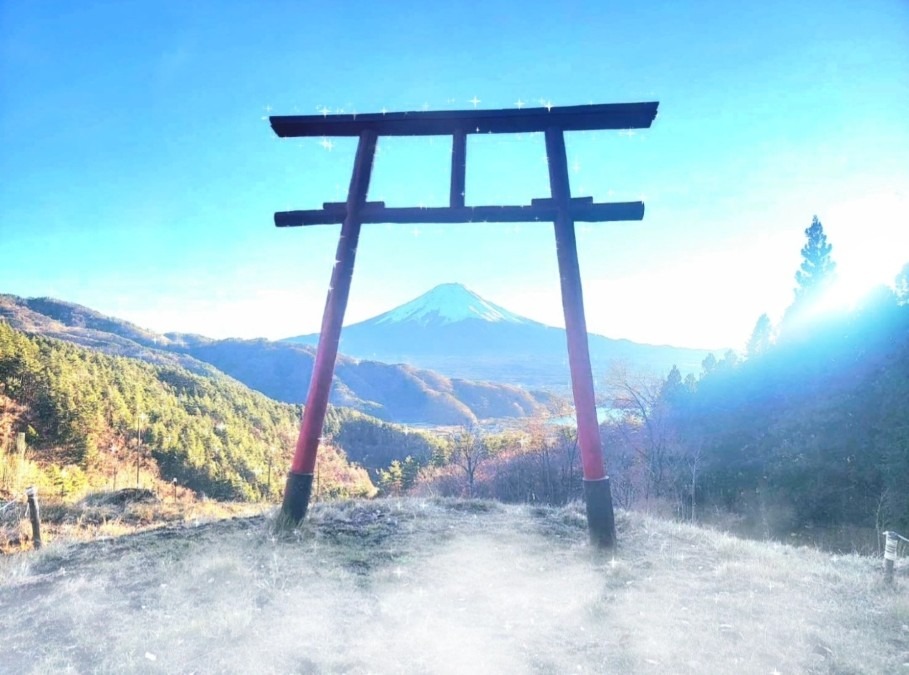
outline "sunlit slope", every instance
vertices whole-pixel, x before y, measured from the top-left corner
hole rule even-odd
[[[138,359],[116,357],[55,339],[25,334],[0,321],[0,503],[20,496],[27,485],[72,499],[88,491],[115,488],[134,475],[137,487],[171,486],[173,480],[182,488],[217,499],[257,501],[274,495],[271,475],[287,464],[298,426],[299,408],[274,401],[219,372],[205,377],[173,365],[154,365]],[[345,409],[330,409],[325,426],[339,441],[322,449],[341,473],[328,481],[338,487],[350,477],[365,490],[342,496],[367,495],[374,491],[365,472],[347,461],[340,438],[355,461],[393,449],[417,457],[429,456],[434,446],[430,438]],[[26,449],[9,452],[18,445],[20,432]]]
[[[573,506],[559,511],[483,503],[403,500],[317,504],[303,530],[281,540],[271,536],[267,519],[233,520],[190,529],[161,531],[71,547],[55,546],[41,553],[0,560],[0,606],[17,609],[0,613],[0,651],[10,672],[124,672],[569,673],[902,673],[909,649],[909,608],[901,569],[896,593],[882,588],[878,560],[739,540],[725,535],[632,514],[619,514],[620,549],[614,558],[591,555],[581,512]]]

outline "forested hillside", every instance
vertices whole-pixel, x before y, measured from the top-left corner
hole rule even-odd
[[[141,359],[153,364],[179,366],[200,374],[210,374],[215,370],[212,366],[197,360],[188,355],[165,350],[171,341],[166,337],[141,328],[129,322],[110,318],[86,307],[48,298],[23,298],[7,294],[0,294],[0,319],[4,320],[12,327],[31,335],[55,338],[101,351],[107,354]]]
[[[704,360],[701,375],[684,377],[676,367],[664,378],[650,378],[628,371],[610,371],[601,403],[612,411],[601,427],[605,459],[617,506],[655,509],[694,520],[712,519],[752,536],[803,537],[808,541],[852,545],[848,532],[860,532],[866,544],[874,540],[874,530],[895,529],[909,532],[909,264],[904,269],[893,288],[880,287],[852,309],[831,308],[828,295],[836,269],[819,221],[809,228],[793,302],[776,328],[765,315],[759,318],[745,354],[727,353],[718,360],[711,354]],[[447,455],[435,457],[432,466],[422,468],[399,464],[381,477],[385,484],[437,494],[485,496],[511,501],[540,501],[557,504],[579,497],[580,470],[574,433],[537,424],[501,438],[464,433],[456,435]]]
[[[315,347],[267,340],[213,339],[198,335],[176,334],[161,335],[80,305],[50,298],[21,298],[0,293],[0,318],[5,318],[12,327],[33,335],[56,338],[114,355],[138,358],[156,365],[178,366],[203,375],[223,373],[276,400],[294,404],[305,400],[313,367]],[[527,416],[562,407],[565,401],[555,395],[503,384],[447,378],[437,373],[405,365],[358,360],[338,355],[331,393],[331,404],[352,408],[389,422],[444,425],[472,424],[482,419]]]
[[[898,305],[896,296],[883,290],[850,314],[829,317],[795,333],[784,328],[776,344],[738,364],[722,362],[709,369],[692,391],[676,381],[668,381],[664,397],[674,421],[678,446],[693,471],[699,463],[701,477],[694,476],[695,501],[751,514],[766,530],[777,531],[815,525],[846,524],[906,529],[909,523],[909,304]]]
[[[706,511],[738,514],[747,530],[763,535],[788,535],[814,528],[845,527],[909,529],[909,274],[909,265],[905,266],[893,289],[882,286],[849,311],[829,306],[829,291],[835,277],[835,262],[817,219],[808,230],[794,301],[775,330],[766,316],[759,318],[744,357],[730,353],[720,360],[705,358],[701,377],[683,379],[676,368],[661,383],[626,377],[614,382],[612,404],[622,415],[603,426],[615,491],[621,503],[630,504],[654,498],[667,500],[691,518]]]
[[[835,309],[829,302],[836,267],[819,221],[809,227],[793,303],[775,328],[766,315],[758,319],[746,353],[704,358],[701,375],[684,377],[676,367],[664,378],[646,378],[630,372],[612,371],[602,401],[612,412],[600,428],[615,500],[622,507],[657,505],[692,519],[732,517],[740,531],[774,537],[829,527],[890,528],[909,530],[909,270],[906,266],[892,289],[883,286],[852,309]],[[206,377],[173,365],[157,365],[101,353],[51,339],[27,335],[0,321],[0,448],[8,461],[24,447],[44,472],[39,478],[66,493],[86,485],[116,484],[119,470],[138,465],[142,480],[163,478],[218,498],[255,499],[278,495],[295,436],[300,409],[273,401],[218,372]],[[361,413],[337,408],[328,413],[318,468],[320,490],[341,495],[372,494],[374,481],[386,493],[418,492],[561,504],[581,496],[578,452],[573,431],[548,424],[542,415],[493,437],[468,424],[444,440],[384,423]],[[488,399],[485,405],[496,405],[497,388],[458,391],[459,382],[441,379],[430,382],[435,392],[449,389],[463,400],[472,396]],[[398,403],[404,410],[426,404],[423,399],[406,397],[402,383]],[[0,475],[0,490],[9,484],[9,470]]]
[[[618,507],[655,509],[693,520],[715,519],[739,532],[760,537],[793,535],[817,542],[822,530],[909,528],[909,305],[883,288],[863,306],[851,312],[816,319],[807,326],[782,328],[776,339],[741,357],[731,352],[719,360],[709,355],[699,377],[682,378],[677,368],[664,379],[648,379],[631,373],[613,372],[606,401],[614,413],[601,426],[605,459]],[[455,435],[450,447],[425,468],[399,462],[382,476],[383,486],[422,494],[471,495],[513,501],[540,501],[558,505],[580,497],[580,464],[573,430],[532,422],[514,433],[494,436],[463,432]]]
[[[215,498],[250,500],[279,496],[296,434],[300,408],[274,401],[219,373],[204,377],[176,366],[154,365],[139,360],[111,356],[56,340],[26,335],[0,320],[0,457],[0,490],[10,490],[26,477],[66,495],[91,487],[136,485],[136,465],[146,488],[156,480],[177,480],[179,485]],[[366,470],[349,462],[360,459],[377,468],[398,449],[415,457],[430,456],[434,443],[428,438],[350,411],[331,410],[326,431],[333,439],[320,449],[320,491],[326,494],[365,495],[375,492]],[[25,466],[33,475],[21,475]]]
[[[419,369],[403,364],[392,364],[366,360],[362,362],[340,354],[335,366],[331,400],[335,405],[354,408],[382,420],[413,424],[455,425],[473,423],[480,419],[530,416],[549,407],[558,407],[561,402],[556,396],[540,392],[530,392],[515,386],[447,378],[433,371]],[[184,351],[187,355],[210,364],[274,399],[289,402],[305,400],[313,368],[315,347],[264,340],[185,340],[170,347]]]

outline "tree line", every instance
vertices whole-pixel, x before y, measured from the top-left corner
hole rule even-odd
[[[744,354],[708,355],[699,374],[685,377],[674,367],[665,378],[642,378],[617,367],[607,377],[607,394],[602,402],[611,412],[600,429],[615,502],[622,507],[656,506],[693,520],[720,513],[740,520],[738,529],[764,536],[780,536],[809,527],[842,526],[909,529],[909,264],[900,273],[893,288],[879,287],[850,311],[822,311],[835,280],[836,266],[820,221],[816,217],[806,232],[793,300],[776,327],[766,314],[758,318]],[[556,504],[580,498],[581,472],[574,431],[536,418],[520,428],[497,434],[484,434],[474,427],[464,427],[451,434],[430,457],[406,457],[378,474],[382,492],[471,496]]]
[[[301,407],[277,402],[224,375],[204,376],[173,366],[154,365],[139,360],[109,355],[61,341],[22,333],[0,320],[0,491],[8,493],[23,487],[12,483],[33,482],[54,492],[72,496],[87,490],[172,482],[212,498],[228,500],[257,500],[279,498],[297,432]],[[371,496],[376,490],[366,469],[349,458],[347,452],[365,459],[388,452],[388,447],[403,445],[419,455],[430,454],[431,439],[350,411],[332,409],[326,427],[332,439],[321,447],[317,493],[328,496]]]
[[[807,230],[793,301],[775,328],[766,314],[757,320],[744,356],[730,352],[720,359],[708,356],[699,377],[682,378],[677,368],[658,381],[620,376],[613,382],[611,403],[621,414],[603,427],[617,499],[624,506],[658,499],[668,503],[681,515],[695,519],[706,510],[738,515],[747,529],[765,536],[778,536],[816,527],[844,526],[909,529],[909,275],[909,264],[902,269],[893,288],[878,287],[851,310],[832,311],[829,295],[835,284],[836,265],[820,221],[816,217]]]
[[[709,514],[732,514],[758,535],[779,535],[805,528],[837,525],[909,530],[909,267],[904,267],[893,288],[879,288],[849,312],[821,312],[836,276],[836,265],[820,221],[815,218],[806,233],[793,301],[776,327],[766,314],[758,318],[744,354],[708,355],[699,374],[683,377],[676,367],[663,378],[644,378],[616,367],[608,376],[605,404],[610,413],[600,428],[615,501],[620,507],[660,506],[697,521]],[[9,488],[12,465],[27,455],[33,461],[34,480],[65,492],[126,484],[133,467],[144,479],[172,481],[219,499],[266,499],[279,497],[298,426],[300,407],[273,401],[224,375],[203,376],[175,367],[110,356],[48,338],[28,336],[0,321],[0,492]],[[538,416],[508,430],[491,434],[469,425],[439,435],[413,431],[347,409],[331,408],[326,420],[316,479],[316,494],[335,497],[406,494],[477,497],[558,504],[581,498],[582,477],[575,431]]]

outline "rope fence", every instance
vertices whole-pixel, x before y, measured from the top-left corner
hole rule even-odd
[[[4,504],[0,504],[0,544],[4,544],[12,537],[16,537],[19,529],[20,524],[25,513],[22,507],[24,506],[21,501],[14,499]]]
[[[882,533],[885,536],[891,536],[903,541],[904,542],[909,543],[909,539],[895,532],[886,531]]]
[[[2,514],[8,508],[12,506],[13,505],[18,503],[18,500],[15,499],[8,502],[2,506],[0,506],[0,514]]]
[[[32,528],[32,540],[34,549],[38,549],[42,546],[39,509],[37,499],[37,492],[34,487],[29,487],[25,492],[27,500],[24,504],[18,500],[14,499],[0,506],[0,524],[5,528],[12,527],[17,528],[19,523],[27,516],[31,522]],[[21,507],[15,509],[9,510],[15,506]]]

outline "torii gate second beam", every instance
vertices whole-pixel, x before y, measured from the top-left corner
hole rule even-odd
[[[571,198],[564,137],[564,131],[641,128],[650,127],[656,115],[658,102],[507,110],[485,110],[317,116],[274,116],[269,119],[276,134],[282,137],[321,136],[359,136],[359,142],[346,203],[324,203],[323,209],[275,213],[276,226],[291,226],[342,223],[341,231],[323,318],[315,362],[300,431],[284,495],[282,515],[293,526],[305,517],[311,494],[316,459],[352,277],[360,228],[362,223],[503,222],[549,221],[554,223],[573,392],[581,454],[588,525],[592,544],[605,549],[615,545],[615,525],[609,480],[605,470],[597,418],[574,226],[575,220],[594,222],[643,219],[643,202],[593,203],[592,198]],[[467,133],[514,133],[544,132],[551,190],[550,198],[536,199],[528,206],[464,206]],[[366,202],[377,141],[380,135],[452,135],[450,206],[441,208],[386,208],[382,202]]]

